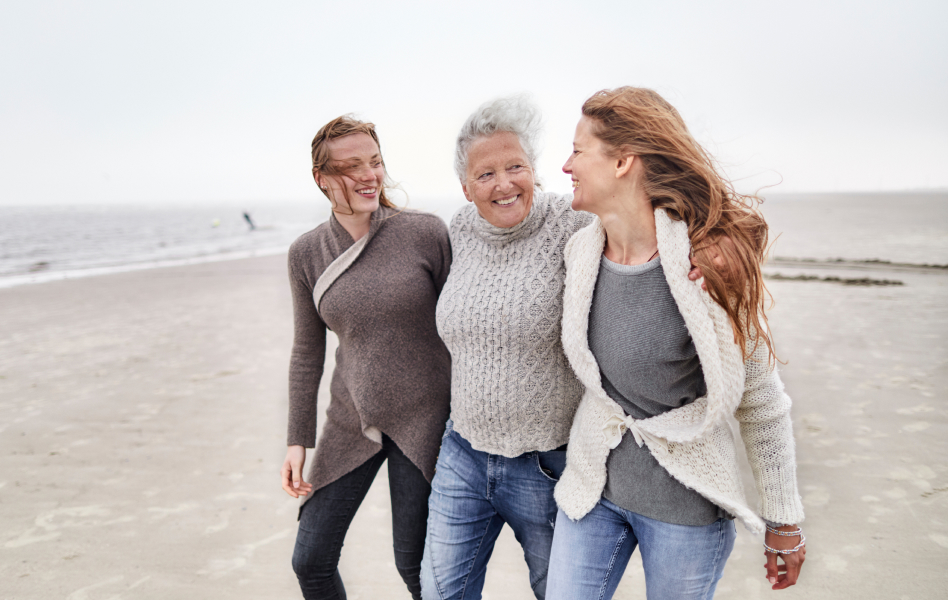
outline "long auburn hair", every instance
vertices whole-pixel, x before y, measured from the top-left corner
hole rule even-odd
[[[312,170],[314,176],[318,172],[328,176],[340,176],[345,173],[333,166],[330,151],[327,142],[339,138],[358,133],[368,134],[376,143],[380,147],[379,139],[373,123],[360,121],[350,114],[346,114],[333,119],[321,128],[311,142]],[[379,191],[379,205],[390,208],[396,208],[395,204],[386,196],[386,189],[393,187],[386,170],[385,176]],[[337,206],[337,202],[330,196],[329,190],[320,189],[332,204],[334,210]],[[343,187],[346,203],[351,202],[347,192]],[[382,162],[384,168],[384,158]]]
[[[770,360],[775,359],[774,348],[764,309],[768,292],[764,283],[761,268],[768,242],[768,226],[759,211],[760,197],[737,193],[732,184],[721,175],[713,158],[691,135],[677,110],[653,90],[628,86],[596,92],[583,105],[581,113],[594,121],[594,134],[603,142],[610,157],[636,155],[644,166],[644,189],[654,208],[664,208],[673,218],[687,223],[695,264],[702,269],[709,296],[725,310],[731,321],[736,343],[748,357],[762,340],[767,345]],[[723,236],[729,236],[734,245],[718,244],[719,250],[728,265],[728,274],[719,273],[712,264],[710,247]],[[753,341],[753,347],[748,349],[748,341]]]

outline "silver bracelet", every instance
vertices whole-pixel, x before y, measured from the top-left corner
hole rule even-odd
[[[779,536],[792,537],[803,534],[802,528],[798,528],[797,530],[789,532],[785,532],[775,528],[767,526],[767,531],[774,534]]]
[[[806,539],[801,530],[800,536],[801,540],[798,545],[791,549],[783,550],[776,549],[771,547],[764,543],[765,551],[770,553],[782,555],[786,555],[798,552],[799,550],[803,548],[806,542]]]

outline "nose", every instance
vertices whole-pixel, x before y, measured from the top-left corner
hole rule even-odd
[[[501,171],[498,173],[496,186],[500,191],[505,192],[513,188],[513,183],[511,178],[505,171]]]
[[[371,182],[377,179],[376,170],[369,166],[364,166],[357,169],[351,175],[354,179],[363,183]]]
[[[567,174],[571,174],[571,166],[573,155],[571,154],[562,168],[562,171]]]

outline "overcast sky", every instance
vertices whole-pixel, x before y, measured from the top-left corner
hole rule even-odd
[[[199,2],[54,2],[10,0],[0,5],[0,204],[267,202],[318,198],[310,175],[309,142],[320,125],[344,112],[376,122],[389,172],[412,197],[424,202],[461,196],[452,168],[453,139],[465,117],[483,101],[506,94],[528,91],[543,111],[547,129],[538,171],[549,190],[567,191],[570,182],[558,169],[567,157],[582,100],[599,89],[628,84],[655,88],[679,108],[693,132],[724,164],[743,189],[780,183],[773,191],[850,191],[948,187],[948,2],[822,0],[682,2],[593,1],[351,2]]]

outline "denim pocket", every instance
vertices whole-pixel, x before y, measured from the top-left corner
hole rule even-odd
[[[535,455],[537,466],[539,473],[552,482],[557,482],[565,469],[566,463],[566,450],[553,450],[544,452],[536,452]]]

